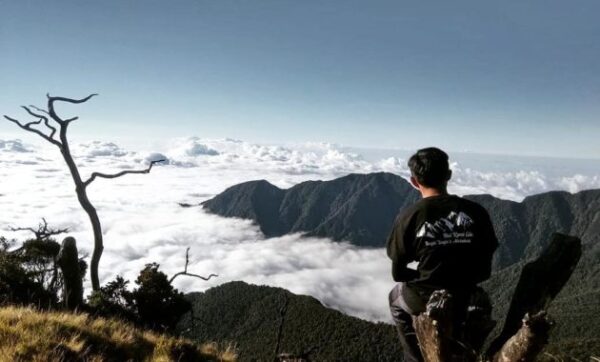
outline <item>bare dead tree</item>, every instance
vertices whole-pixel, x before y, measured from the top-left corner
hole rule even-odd
[[[42,218],[42,222],[38,224],[37,230],[32,227],[13,227],[9,229],[12,231],[29,231],[35,235],[35,240],[45,241],[54,236],[69,232],[69,228],[58,229],[50,228],[45,218]]]
[[[198,278],[203,280],[206,281],[210,280],[213,277],[218,277],[218,275],[216,274],[210,274],[209,276],[205,277],[197,274],[191,273],[188,272],[189,258],[189,252],[190,248],[189,246],[186,250],[185,263],[184,270],[175,274],[170,278],[169,282],[171,285],[173,281],[179,276],[184,275]]]
[[[54,243],[58,248],[59,244],[54,241],[52,237],[69,232],[68,228],[53,228],[49,226],[46,219],[42,217],[42,222],[40,222],[36,228],[32,227],[11,227],[10,231],[30,231],[35,237],[26,241],[19,247],[12,250],[9,253],[22,259],[24,263],[37,281],[42,285],[47,286],[48,290],[55,291],[61,288],[62,280],[59,275],[56,257],[53,253],[59,249],[53,250]],[[47,277],[50,278],[48,282]]]
[[[75,185],[75,190],[79,203],[88,216],[91,224],[94,238],[94,246],[90,266],[90,277],[93,290],[98,291],[100,287],[98,272],[99,264],[104,247],[101,223],[95,208],[88,198],[87,187],[97,178],[115,178],[130,174],[140,174],[149,173],[153,165],[165,160],[152,161],[146,170],[128,170],[113,174],[107,174],[94,172],[87,180],[83,179],[71,153],[67,135],[68,126],[79,117],[61,118],[55,110],[55,103],[60,102],[74,104],[82,104],[98,94],[93,94],[81,99],[74,99],[63,97],[51,96],[47,93],[47,108],[45,109],[31,105],[22,107],[28,114],[38,120],[24,123],[14,118],[4,115],[7,120],[14,123],[23,130],[36,134],[48,142],[58,147],[69,170]]]

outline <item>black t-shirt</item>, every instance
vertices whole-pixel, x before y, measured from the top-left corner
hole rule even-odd
[[[422,199],[402,212],[397,218],[387,243],[387,252],[392,261],[392,272],[394,280],[407,282],[410,286],[427,288],[468,289],[490,277],[492,256],[498,244],[490,218],[486,210],[479,204],[454,195],[438,195]],[[405,267],[412,261],[419,262],[417,271]]]

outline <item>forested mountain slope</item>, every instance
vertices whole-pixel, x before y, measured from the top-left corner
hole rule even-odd
[[[241,361],[255,360],[268,361],[273,359],[280,324],[282,316],[281,310],[286,305],[285,309],[280,352],[299,353],[314,349],[310,356],[314,361],[401,361],[400,351],[394,326],[382,323],[374,323],[348,316],[338,311],[325,307],[317,299],[307,296],[297,295],[280,288],[251,285],[241,282],[231,282],[208,290],[203,293],[191,293],[186,296],[193,303],[193,320],[191,315],[184,318],[177,327],[185,337],[200,340],[207,338],[222,343],[234,342]]]

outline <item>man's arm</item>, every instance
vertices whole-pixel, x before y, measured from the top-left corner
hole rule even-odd
[[[406,219],[401,216],[399,216],[396,220],[387,241],[387,255],[392,261],[392,275],[394,280],[398,282],[410,281],[416,279],[419,275],[418,271],[408,268],[407,269],[407,264],[415,259],[411,255],[411,249],[410,245],[406,245],[408,229]]]

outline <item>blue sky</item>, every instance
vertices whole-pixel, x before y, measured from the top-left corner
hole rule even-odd
[[[96,91],[101,96],[82,106],[61,108],[66,112],[83,116],[71,130],[76,137],[149,140],[180,136],[229,137],[268,143],[323,141],[353,146],[412,149],[433,144],[453,151],[593,158],[600,158],[600,2],[596,1],[441,1],[437,2],[379,1],[183,1],[0,1],[0,114],[21,115],[18,104],[43,104],[46,92],[77,98]],[[0,122],[0,138],[13,136],[29,139],[9,122]]]

